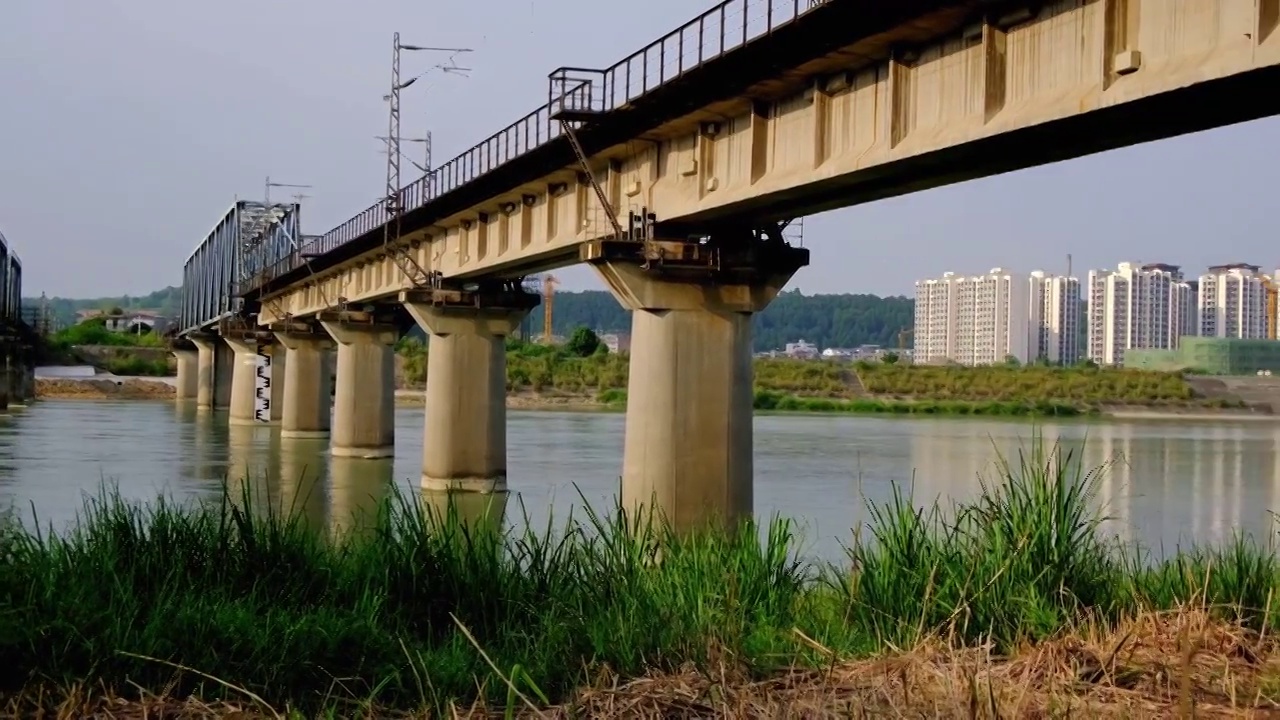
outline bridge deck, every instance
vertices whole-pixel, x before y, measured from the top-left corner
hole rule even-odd
[[[903,0],[897,3],[830,0],[753,35],[749,17],[740,44],[686,61],[690,45],[679,48],[684,29],[635,56],[661,84],[626,77],[626,62],[603,71],[563,68],[552,75],[548,105],[403,191],[410,211],[400,231],[416,264],[449,278],[515,277],[577,261],[580,245],[609,233],[603,206],[653,212],[663,237],[679,237],[729,219],[783,219],[1280,113],[1280,0],[1065,0],[1024,5],[973,0]],[[380,253],[382,208],[374,207],[273,266],[243,307],[261,322],[312,316],[341,302],[376,302],[395,297],[410,285],[394,258]],[[579,171],[572,149],[551,123],[563,111],[588,121],[578,133],[608,201],[599,202]],[[676,73],[651,68],[644,55],[664,56],[673,42]],[[694,21],[694,38],[707,35]]]
[[[808,64],[860,40],[873,37],[947,9],[949,24],[986,3],[982,0],[727,0],[604,71],[599,71],[603,93],[593,90],[594,120],[577,132],[589,156],[627,142],[700,110],[714,110],[715,102],[768,93],[768,85],[783,73],[797,73]],[[573,152],[554,119],[558,98],[550,97],[548,103],[403,189],[399,203],[409,210],[400,225],[404,234],[415,232],[502,193],[545,177],[549,170],[574,164]],[[312,258],[309,265],[294,257],[279,265],[266,282],[251,289],[267,294],[377,248],[383,242],[386,214],[380,202],[327,233],[304,251]]]

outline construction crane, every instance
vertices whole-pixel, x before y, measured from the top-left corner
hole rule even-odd
[[[553,298],[554,300],[555,285],[559,283],[558,279],[550,274],[546,274],[542,279],[542,288],[544,312],[542,343],[548,345],[552,344]]]
[[[898,350],[903,351],[907,349],[906,341],[908,337],[913,337],[914,330],[911,328],[902,327],[897,335],[897,344]]]

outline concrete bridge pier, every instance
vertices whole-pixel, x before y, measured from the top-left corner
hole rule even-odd
[[[25,399],[28,403],[33,402],[36,398],[36,389],[35,366],[32,364],[27,364],[24,369],[24,393]]]
[[[422,487],[426,491],[505,492],[507,488],[506,417],[506,340],[539,301],[538,296],[516,288],[471,292],[444,290],[402,293],[401,300],[419,325],[430,334],[427,372]]]
[[[213,409],[215,405],[216,359],[218,344],[216,338],[192,336],[191,340],[196,347],[197,357],[196,399],[198,408],[203,409]]]
[[[284,372],[276,374],[273,364],[273,391],[276,390],[276,377],[283,387],[279,406],[282,438],[320,438],[329,436],[332,406],[331,397],[332,387],[330,353],[333,342],[327,333],[313,331],[305,326],[285,326],[275,331],[275,336],[284,350]],[[273,398],[273,415],[277,409]]]
[[[231,348],[221,341],[220,337],[214,334],[192,335],[190,338],[197,349],[197,407],[203,409],[227,408],[230,403],[234,354]]]
[[[621,494],[623,506],[633,512],[644,508],[663,515],[677,532],[712,523],[732,523],[750,516],[753,508],[753,408],[752,315],[764,309],[800,267],[808,264],[808,251],[781,243],[757,240],[747,235],[731,246],[677,242],[651,242],[648,251],[661,255],[646,267],[640,243],[607,241],[584,245],[582,257],[591,263],[619,301],[633,312],[630,366]]]
[[[36,399],[36,388],[35,369],[33,365],[26,365],[23,370],[23,390],[24,400],[28,405]]]
[[[256,415],[257,377],[259,362],[259,348],[266,336],[247,333],[223,337],[224,341],[234,354],[231,375],[231,386],[229,408],[229,424],[234,425],[252,425],[258,422]]]
[[[287,364],[285,348],[277,343],[274,334],[268,332],[251,331],[230,333],[223,338],[235,355],[231,381],[230,424],[278,424],[281,419]],[[268,356],[270,363],[269,370],[264,370],[268,383],[266,390],[269,414],[263,418],[258,418],[259,374],[264,365],[263,355]]]
[[[172,350],[177,365],[176,396],[177,400],[184,401],[197,400],[199,392],[199,351],[193,348],[177,347]]]
[[[19,346],[16,363],[12,364],[10,375],[11,380],[9,402],[9,406],[28,406],[35,398],[34,355],[32,348],[25,346]]]
[[[23,397],[28,403],[36,400],[36,365],[35,360],[28,359],[26,364],[22,365],[22,393]]]
[[[3,365],[0,370],[4,374],[0,383],[0,411],[7,410],[10,404],[10,397],[20,394],[22,385],[21,366],[16,357],[16,350],[10,346],[0,349],[1,358]],[[0,342],[4,342],[1,338]]]
[[[341,312],[321,315],[321,325],[337,344],[336,377],[330,451],[334,457],[377,458],[392,457],[394,452],[394,345],[398,338],[398,332],[392,323],[380,321],[370,313],[354,312]]]

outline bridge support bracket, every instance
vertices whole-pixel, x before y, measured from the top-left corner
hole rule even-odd
[[[362,326],[371,326],[394,325],[394,317],[386,311],[340,310],[330,310],[316,313],[315,320],[322,325],[328,324],[337,325]]]
[[[273,334],[321,335],[327,338],[328,336],[318,322],[314,323],[294,320],[271,323],[266,329]]]
[[[442,288],[401,291],[399,301],[407,306],[416,305],[426,305],[447,308],[472,308],[477,310],[498,309],[521,310],[528,312],[539,304],[541,297],[525,290],[517,284],[511,283],[498,286],[467,288]]]
[[[217,334],[225,338],[235,338],[239,337],[250,338],[255,337],[263,332],[262,328],[248,318],[239,316],[231,316],[219,320],[216,328]]]
[[[783,242],[753,242],[727,245],[679,240],[657,240],[644,244],[625,241],[600,240],[582,244],[579,258],[600,270],[608,266],[632,264],[645,266],[645,273],[672,283],[699,283],[723,286],[749,286],[768,283],[782,274],[788,279],[801,267],[808,265],[810,256],[808,249],[793,247]],[[620,299],[624,305],[631,306],[630,301]]]

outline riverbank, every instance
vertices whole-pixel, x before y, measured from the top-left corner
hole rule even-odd
[[[35,397],[46,399],[70,399],[91,400],[114,399],[141,400],[173,399],[177,394],[174,385],[161,379],[118,378],[97,376],[80,378],[47,378],[37,377],[35,383]]]
[[[1280,560],[1245,539],[1218,549],[1187,550],[1159,562],[1131,553],[1101,534],[1092,502],[1106,472],[1085,474],[1073,458],[1033,445],[1032,454],[1005,467],[978,498],[954,510],[920,513],[905,496],[872,508],[869,541],[851,540],[846,562],[833,566],[800,560],[789,522],[677,536],[663,526],[589,515],[557,525],[563,532],[501,532],[475,515],[441,521],[408,496],[386,504],[371,525],[324,537],[294,517],[243,509],[242,501],[190,509],[162,503],[140,508],[108,495],[88,505],[76,534],[36,536],[0,523],[1,664],[0,701],[55,704],[78,689],[85,708],[107,696],[188,698],[312,716],[447,712],[450,707],[596,717],[647,710],[668,718],[761,713],[770,716],[885,708],[972,715],[975,704],[1009,718],[1061,711],[1064,704],[1158,715],[1197,706],[1200,716],[1280,707],[1280,666],[1270,630],[1279,619]],[[102,567],[112,568],[112,582],[102,583]]]
[[[1087,409],[1064,403],[1043,402],[936,400],[902,398],[880,399],[874,398],[852,399],[792,395],[760,389],[753,398],[754,409],[759,412],[819,414],[908,415],[967,417],[1075,417],[1098,416],[1120,419],[1161,419],[1191,421],[1222,420],[1280,421],[1280,417],[1264,411],[1209,401],[1199,404],[1147,406],[1109,406]],[[36,378],[36,397],[44,399],[99,400],[163,400],[176,398],[176,389],[171,380],[142,378],[112,379],[109,375],[83,378]],[[626,391],[618,389],[602,391],[569,391],[549,388],[539,392],[524,388],[508,391],[507,408],[526,410],[595,411],[620,411],[626,408]],[[425,399],[422,388],[398,388],[395,393],[396,404],[408,406],[422,405]]]
[[[1209,419],[1280,419],[1274,410],[1280,402],[1280,387],[1266,378],[1200,378],[1171,373],[1096,367],[989,366],[979,367],[897,365],[892,363],[846,363],[770,358],[754,360],[754,409],[771,412],[1009,417],[1054,417],[1107,416],[1128,418]],[[629,357],[598,352],[582,357],[560,348],[512,343],[507,356],[508,407],[523,409],[619,410],[626,406]],[[140,378],[111,387],[106,379],[99,377],[84,381],[60,378],[56,385],[37,380],[38,397],[154,399],[173,396],[172,379],[156,379],[170,387],[142,386]],[[425,346],[405,341],[399,348],[395,364],[397,403],[421,404],[427,364]]]

